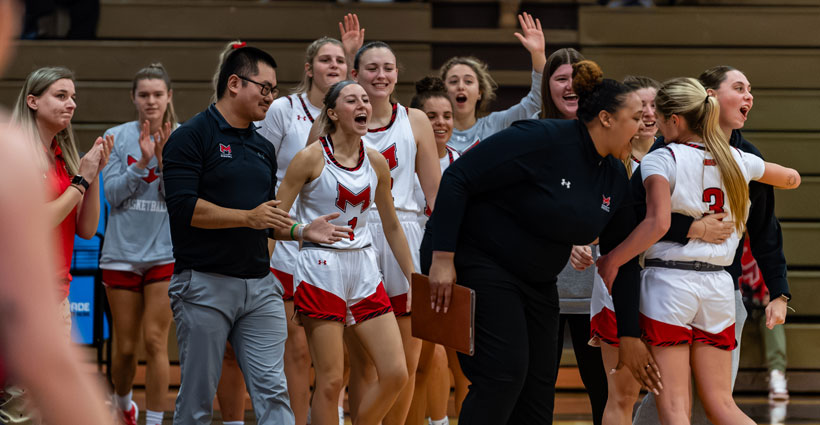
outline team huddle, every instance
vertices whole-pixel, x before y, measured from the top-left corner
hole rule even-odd
[[[136,343],[142,331],[148,354],[146,424],[162,423],[162,399],[168,388],[167,331],[174,318],[182,377],[174,415],[174,424],[210,423],[216,394],[225,424],[243,424],[246,388],[259,424],[343,424],[345,393],[354,425],[447,424],[452,371],[459,424],[551,423],[564,323],[568,323],[595,424],[753,423],[731,398],[743,315],[736,309],[739,247],[747,234],[754,254],[773,258],[774,266],[761,265],[773,300],[766,311],[769,327],[784,323],[789,296],[779,225],[773,214],[772,187],[794,189],[801,183],[797,171],[765,161],[740,132],[752,106],[751,86],[742,71],[723,65],[695,77],[660,82],[634,75],[621,82],[604,78],[602,69],[573,49],[559,49],[547,58],[541,23],[524,12],[517,37],[532,57],[532,89],[519,103],[506,110],[486,113],[497,87],[483,62],[473,57],[451,57],[436,76],[419,81],[409,107],[394,100],[400,60],[386,42],[366,42],[356,15],[345,16],[339,40],[322,36],[306,48],[304,65],[304,80],[289,94],[277,98],[276,60],[266,52],[241,42],[230,43],[218,60],[212,105],[180,125],[173,109],[171,79],[160,64],[138,71],[130,91],[140,119],[109,129],[81,159],[71,136],[74,88],[71,72],[57,67],[33,72],[14,110],[27,116],[37,140],[49,140],[55,168],[54,199],[66,198],[60,228],[63,241],[82,230],[100,185],[112,207],[100,264],[117,336],[112,373],[115,403],[123,423],[135,425],[139,411],[131,396],[136,367]],[[475,355],[470,356],[412,337],[410,274],[429,274],[433,308],[447,310],[452,283],[476,290]],[[651,390],[633,419],[632,409],[642,387]],[[60,272],[68,294],[68,261]]]

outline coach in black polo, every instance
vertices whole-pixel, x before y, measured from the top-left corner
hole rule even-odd
[[[175,409],[174,424],[210,424],[214,396],[220,376],[226,340],[230,341],[244,376],[259,424],[293,424],[282,360],[287,333],[281,286],[276,284],[269,270],[268,236],[289,240],[295,228],[309,241],[332,244],[346,235],[347,228],[338,228],[327,222],[334,216],[322,217],[300,230],[284,211],[276,208],[275,193],[277,165],[273,146],[257,133],[253,121],[263,119],[276,94],[275,60],[268,54],[254,47],[239,47],[228,54],[220,68],[217,84],[217,102],[185,123],[173,133],[163,151],[163,180],[169,214],[175,261],[174,275],[168,288],[176,325],[181,369],[181,383]]]

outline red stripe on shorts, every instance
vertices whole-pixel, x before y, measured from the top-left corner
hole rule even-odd
[[[270,267],[271,272],[282,285],[284,290],[284,293],[282,297],[284,301],[290,301],[294,299],[293,275]]]
[[[619,340],[617,336],[617,323],[615,313],[605,307],[599,313],[592,317],[590,322],[591,334],[591,339],[596,337],[608,344],[615,347],[619,347]]]
[[[357,324],[367,320],[387,313],[392,311],[390,301],[385,290],[382,282],[380,282],[375,292],[369,296],[350,307],[350,310]]]
[[[388,298],[392,306],[394,314],[398,317],[409,316],[410,314],[407,307],[407,293]]]
[[[306,282],[301,281],[294,295],[294,307],[299,313],[315,319],[330,320],[345,322],[347,308],[346,302],[334,294],[312,285]]]
[[[641,314],[640,317],[640,324],[642,331],[642,337],[648,344],[661,347],[685,344],[691,344],[693,339],[692,330],[685,327],[669,324],[655,320]]]
[[[733,350],[736,348],[737,344],[735,337],[735,324],[732,324],[721,332],[714,334],[695,328],[693,330],[694,341],[700,342],[724,350]]]

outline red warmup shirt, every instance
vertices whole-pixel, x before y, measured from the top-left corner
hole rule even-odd
[[[72,279],[70,272],[70,267],[73,253],[74,243],[74,237],[76,233],[76,221],[77,207],[75,206],[67,216],[59,225],[56,230],[57,254],[57,274],[61,299],[65,299],[69,293],[70,283]],[[52,201],[58,198],[71,184],[71,178],[68,173],[65,161],[63,158],[61,148],[55,143],[54,149],[55,155],[55,164],[54,168],[50,169],[47,176],[49,200]]]

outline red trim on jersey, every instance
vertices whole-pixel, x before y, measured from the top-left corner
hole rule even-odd
[[[390,304],[392,305],[394,313],[398,317],[409,316],[410,314],[407,308],[407,292],[390,298]]]
[[[392,103],[392,114],[389,122],[387,125],[380,128],[372,129],[368,129],[368,133],[371,133],[384,131],[388,129],[392,126],[395,121],[397,114],[397,108],[398,104],[396,103]]]
[[[305,112],[307,117],[310,121],[312,124],[314,121],[314,119],[310,113],[306,104],[301,95],[298,96],[304,111]]]
[[[365,151],[362,140],[360,138],[359,158],[356,166],[351,168],[352,167],[346,167],[340,164],[336,159],[332,152],[333,143],[329,134],[325,137],[320,137],[320,141],[326,153],[331,161],[335,165],[339,168],[348,171],[355,171],[359,169],[362,165],[364,161],[365,155]]]
[[[293,106],[293,104],[292,99],[290,95],[289,95],[285,97],[288,99],[286,100],[288,100],[291,107]]]
[[[465,153],[470,150],[476,146],[481,142],[480,139],[479,139],[465,149],[462,153],[462,154]]]
[[[699,342],[724,350],[730,351],[735,349],[737,345],[737,342],[735,338],[735,324],[733,324],[717,334],[713,334],[697,328],[693,328],[693,337],[694,341]]]
[[[676,161],[676,157],[674,152],[670,147],[666,146],[663,147],[668,150],[672,156],[674,161]]]
[[[446,145],[445,144],[446,151],[448,155],[449,159],[449,163],[452,164],[454,161],[455,160],[453,152],[455,152],[455,149],[452,148]]]
[[[282,298],[286,301],[292,301],[294,297],[293,275],[273,268],[271,266],[270,270],[277,280],[282,284],[284,291]]]
[[[655,346],[663,347],[687,344],[691,344],[693,340],[693,334],[692,330],[685,327],[669,324],[655,320],[641,314],[640,317],[640,326],[642,330],[642,338],[649,344]]]
[[[384,288],[383,282],[380,282],[375,292],[369,296],[350,307],[350,310],[356,323],[360,323],[369,319],[377,317],[392,311],[390,301]]]
[[[591,332],[590,333],[592,338],[598,337],[602,341],[612,346],[617,347],[619,346],[619,339],[617,335],[617,323],[615,313],[607,308],[603,308],[601,311],[591,318],[590,323]]]
[[[294,307],[296,311],[313,319],[338,321],[344,323],[347,309],[346,302],[334,294],[312,285],[304,281],[301,281],[294,295]]]
[[[682,142],[684,143],[678,143],[689,147],[690,147],[705,151],[706,150],[704,146],[699,145],[692,143],[686,142]]]
[[[640,160],[634,156],[635,155],[630,154],[632,160],[639,164],[641,163],[641,160]]]

